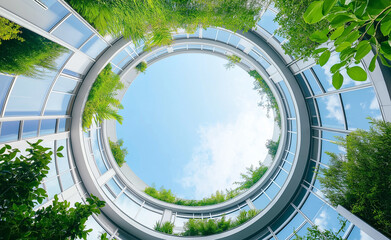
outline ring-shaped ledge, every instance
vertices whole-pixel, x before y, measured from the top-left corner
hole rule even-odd
[[[264,40],[254,33],[249,32],[242,34],[237,34],[247,41],[261,49],[276,70],[273,75],[269,75],[267,70],[244,52],[230,46],[212,40],[198,39],[178,40],[174,42],[172,46],[192,43],[210,45],[222,48],[242,58],[250,64],[249,69],[256,69],[268,83],[277,99],[282,115],[281,143],[274,164],[263,178],[249,190],[226,202],[210,206],[197,207],[179,206],[163,202],[155,199],[142,192],[135,184],[130,181],[114,162],[107,143],[107,123],[103,124],[103,135],[99,135],[100,141],[99,145],[104,148],[105,155],[111,163],[111,169],[97,178],[97,166],[91,163],[91,157],[85,149],[91,148],[91,140],[88,144],[89,135],[82,134],[81,121],[83,109],[90,89],[99,72],[122,50],[130,44],[127,40],[121,39],[103,54],[91,69],[79,91],[73,110],[73,119],[71,129],[71,137],[76,161],[82,178],[88,191],[106,201],[106,207],[101,210],[127,232],[143,239],[167,239],[167,235],[155,231],[139,223],[127,215],[114,203],[115,199],[109,197],[101,187],[115,175],[120,178],[123,184],[142,201],[141,206],[149,206],[153,208],[160,208],[164,219],[164,214],[176,212],[183,213],[193,213],[193,217],[204,217],[201,213],[208,213],[212,217],[212,212],[225,212],[234,206],[239,207],[246,204],[250,204],[269,188],[269,184],[273,184],[273,178],[282,171],[279,164],[284,156],[286,148],[291,142],[284,139],[287,135],[287,118],[286,114],[292,111],[292,106],[284,107],[283,106],[293,104],[297,123],[297,133],[296,154],[290,171],[282,187],[271,201],[256,217],[236,228],[220,234],[213,235],[213,239],[242,239],[261,231],[284,209],[296,192],[303,175],[309,150],[309,119],[303,96],[295,79],[280,57]],[[121,75],[122,80],[127,80],[130,74],[134,75],[132,79],[136,76],[134,66],[161,49],[155,49],[150,52],[143,53],[125,69]],[[276,76],[286,83],[290,96],[283,96],[283,100],[271,81]],[[173,239],[180,238],[175,236],[169,236]],[[290,97],[290,104],[286,101]],[[120,194],[124,192],[125,187]]]

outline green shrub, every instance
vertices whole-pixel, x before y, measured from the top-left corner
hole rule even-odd
[[[262,178],[265,173],[266,173],[268,169],[269,168],[263,165],[264,164],[259,163],[259,167],[258,167],[254,169],[253,165],[250,166],[252,167],[247,168],[247,173],[243,173],[241,174],[241,178],[244,180],[240,182],[236,182],[234,183],[239,185],[240,186],[236,189],[241,190],[245,190],[251,188],[258,180]]]
[[[123,163],[125,162],[125,158],[128,153],[127,149],[123,147],[124,140],[120,139],[116,141],[118,142],[111,142],[113,141],[109,140],[110,147],[114,158],[119,166],[122,167]]]
[[[342,146],[347,150],[346,154],[342,154],[328,153],[331,158],[329,168],[325,168],[321,170],[322,176],[319,177],[325,195],[334,206],[341,205],[389,237],[391,237],[391,164],[390,160],[391,138],[391,123],[376,120],[372,119],[372,125],[369,131],[359,130],[354,131],[344,138],[340,138],[338,144]]]
[[[2,42],[2,40],[9,40],[14,39],[18,40],[22,42],[25,40],[18,35],[21,33],[20,26],[12,22],[5,18],[1,17],[0,18],[0,46]]]
[[[138,72],[144,73],[146,71],[147,67],[147,63],[143,61],[141,62],[138,64],[137,64],[135,68],[136,68]]]
[[[11,74],[30,76],[38,77],[45,73],[45,69],[53,71],[57,71],[56,59],[62,54],[68,51],[68,50],[60,45],[49,40],[27,29],[19,29],[19,26],[13,23],[2,25],[3,20],[0,20],[0,29],[0,34],[4,34],[10,39],[1,41],[0,50],[0,72]],[[7,26],[11,28],[11,33],[4,33],[5,29]],[[14,36],[17,31],[18,35]]]
[[[241,58],[235,55],[229,55],[227,56],[228,60],[228,62],[229,63],[225,64],[226,69],[230,69],[234,67],[235,65],[241,61]]]
[[[172,234],[173,232],[174,224],[168,221],[163,223],[162,224],[159,220],[158,223],[157,221],[154,227],[154,231],[155,229],[156,231],[168,234]]]
[[[266,82],[256,70],[251,70],[253,71],[248,72],[251,77],[255,78],[254,85],[254,89],[258,91],[262,98],[261,102],[258,105],[267,109],[268,115],[271,109],[273,109],[276,114],[274,121],[281,127],[281,118],[279,108],[276,99],[273,94],[270,88]]]
[[[135,43],[143,39],[147,45],[169,45],[172,41],[171,32],[181,29],[186,29],[187,32],[194,32],[197,27],[201,27],[206,28],[210,26],[224,27],[233,31],[240,30],[247,31],[254,27],[260,17],[258,17],[262,2],[255,0],[202,1],[182,0],[145,0],[131,1],[127,0],[109,1],[83,0],[67,0],[68,3],[102,34],[110,34],[115,36],[122,35],[126,38],[131,38]]]
[[[272,141],[273,140],[269,140],[271,139],[267,140],[266,145],[267,150],[268,148],[268,154],[270,154],[274,160],[274,158],[277,152],[279,145],[280,140],[279,138],[277,142]]]
[[[180,234],[183,236],[206,236],[223,232],[238,226],[246,222],[257,215],[259,212],[259,210],[252,209],[248,211],[244,210],[240,211],[239,215],[236,220],[232,221],[230,219],[226,220],[225,216],[218,219],[189,219],[184,225],[184,231]]]
[[[294,240],[313,240],[317,239],[324,240],[343,240],[342,236],[338,236],[342,233],[346,226],[347,221],[340,221],[341,225],[341,228],[335,233],[331,230],[327,230],[321,231],[316,224],[306,229],[308,230],[306,236],[299,236],[295,231],[295,236]]]
[[[106,119],[114,119],[121,123],[122,123],[122,116],[118,115],[118,110],[123,108],[119,100],[115,98],[116,91],[122,89],[124,86],[120,80],[119,76],[111,71],[111,66],[109,63],[102,71],[98,76],[91,88],[84,110],[83,115],[82,122],[82,126],[84,130],[88,129],[91,126],[93,119],[97,125]]]

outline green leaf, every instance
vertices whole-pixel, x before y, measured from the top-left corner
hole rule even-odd
[[[381,62],[384,66],[391,67],[390,63],[389,65],[387,61],[382,54],[379,55]]]
[[[344,42],[342,43],[337,46],[336,47],[335,51],[337,52],[341,52],[348,47],[352,46],[350,45],[352,44],[348,42]]]
[[[58,151],[62,151],[64,148],[64,146],[60,146],[57,150]]]
[[[390,34],[391,30],[391,16],[389,15],[387,15],[381,22],[380,29],[383,35],[386,36]]]
[[[369,71],[373,72],[375,68],[376,62],[376,60],[378,56],[377,54],[374,56],[373,57],[368,68],[369,70]]]
[[[334,5],[335,5],[338,0],[324,0],[323,7],[323,12],[322,10],[323,15],[327,15],[330,11]]]
[[[321,56],[319,58],[318,62],[320,66],[324,66],[327,62],[329,59],[331,54],[329,50],[326,50],[328,51],[323,52]]]
[[[59,157],[64,157],[64,155],[62,153],[58,152],[57,155]]]
[[[342,85],[343,81],[343,77],[341,73],[337,72],[333,74],[332,79],[332,83],[335,88],[336,89],[340,89]]]
[[[370,41],[361,41],[358,45],[356,49],[358,49],[357,50],[356,54],[354,58],[358,61],[359,61],[364,57],[370,52],[372,48],[369,42]]]
[[[356,49],[354,48],[350,48],[350,47],[345,49],[340,53],[339,58],[340,56],[340,60],[345,61],[353,57],[353,56],[356,51]]]
[[[314,49],[314,54],[318,54],[322,52],[323,52],[329,48],[319,48],[315,50]]]
[[[324,15],[322,14],[323,8],[323,1],[313,1],[306,10],[303,16],[304,19],[306,23],[312,24],[318,22],[322,19]]]
[[[328,29],[326,33],[323,29],[323,31],[316,31],[309,36],[311,37],[309,37],[312,41],[320,43],[324,43],[328,41],[327,33],[328,31]]]
[[[365,70],[358,66],[353,66],[355,67],[347,68],[347,73],[350,78],[356,81],[365,81],[367,78],[367,72],[366,74]]]
[[[344,26],[341,26],[336,29],[335,30],[330,37],[331,40],[335,40],[336,38],[340,37],[344,30]]]
[[[338,27],[343,26],[345,23],[358,20],[353,16],[355,15],[349,14],[339,14],[330,22],[331,26],[335,28]]]
[[[367,12],[372,15],[376,15],[380,13],[382,11],[387,7],[390,5],[389,0],[367,0],[368,4],[367,5]]]
[[[371,35],[372,36],[376,35],[375,34],[375,31],[374,24],[370,24],[372,25],[367,25],[366,28],[367,34]]]

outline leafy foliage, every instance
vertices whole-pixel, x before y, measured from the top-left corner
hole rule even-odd
[[[0,49],[0,72],[11,74],[30,76],[34,76],[38,77],[45,73],[45,69],[53,71],[57,70],[55,60],[62,54],[69,50],[60,45],[24,28],[20,30],[18,25],[11,22],[8,24],[2,25],[4,20],[0,20],[0,35],[3,35],[4,39],[10,38],[9,39],[1,42]],[[18,32],[18,36],[14,35]]]
[[[244,180],[240,182],[236,182],[234,183],[239,185],[240,186],[236,189],[240,190],[244,190],[248,189],[254,185],[259,179],[261,179],[268,169],[269,168],[265,166],[260,163],[259,162],[259,167],[258,167],[254,169],[253,165],[250,166],[252,167],[247,168],[247,173],[243,173],[241,174],[241,178]]]
[[[157,221],[154,227],[154,231],[155,230],[159,232],[167,233],[168,234],[172,234],[173,232],[174,224],[168,221],[163,223],[162,223],[158,221],[158,223]]]
[[[120,139],[116,142],[111,142],[113,141],[109,140],[110,147],[114,158],[119,166],[122,167],[123,163],[125,162],[125,158],[128,153],[127,149],[123,147],[124,140]]]
[[[310,35],[310,39],[320,44],[324,43],[330,40],[334,42],[334,47],[317,49],[314,53],[318,59],[318,63],[322,66],[328,62],[330,55],[330,49],[335,47],[335,51],[339,53],[340,62],[333,65],[330,70],[333,74],[332,81],[334,88],[339,89],[342,85],[344,76],[340,74],[341,69],[346,68],[348,76],[355,81],[365,81],[368,75],[362,67],[353,65],[358,64],[372,49],[376,50],[368,69],[373,72],[375,68],[375,61],[379,57],[383,65],[390,67],[386,59],[391,60],[391,42],[389,38],[391,30],[391,3],[387,0],[358,0],[354,1],[334,0],[322,0],[312,2],[306,10],[303,16],[305,21],[310,24],[327,21],[331,28],[322,28]]]
[[[338,144],[344,147],[347,152],[345,155],[339,155],[332,153],[328,153],[331,157],[329,169],[322,169],[320,180],[326,196],[334,206],[340,205],[343,206],[371,225],[390,237],[391,235],[391,207],[389,203],[391,202],[391,172],[390,159],[391,137],[391,123],[376,120],[372,119],[372,125],[369,131],[357,130],[350,133],[345,139],[341,138]]]
[[[224,193],[223,191],[216,191],[216,193],[207,198],[203,198],[202,200],[192,200],[177,198],[171,191],[161,187],[159,191],[154,187],[148,187],[143,191],[147,194],[153,197],[162,201],[179,205],[190,206],[204,206],[217,204],[226,201],[235,197],[247,189],[253,186],[266,172],[268,168],[259,163],[259,167],[254,169],[254,167],[247,168],[247,174],[241,174],[242,182],[236,182],[239,186],[234,189],[228,190]]]
[[[244,223],[256,216],[259,212],[259,210],[252,209],[248,211],[240,211],[239,215],[236,220],[232,221],[230,219],[226,220],[225,216],[218,219],[189,219],[189,221],[185,223],[184,228],[184,232],[181,233],[182,236],[206,236],[219,233],[231,229]]]
[[[229,63],[225,64],[226,69],[230,69],[234,67],[235,65],[241,61],[241,58],[235,55],[229,55],[227,56],[228,60],[228,62]]]
[[[83,113],[82,124],[83,129],[87,129],[91,126],[93,119],[97,125],[106,119],[114,119],[121,123],[122,123],[122,116],[119,115],[117,109],[122,109],[123,107],[119,100],[115,98],[116,94],[116,91],[122,89],[124,86],[120,80],[119,76],[111,71],[111,66],[109,63],[102,71],[98,76],[91,88]]]
[[[137,64],[135,68],[136,68],[138,72],[144,73],[145,72],[147,67],[147,63],[143,61],[141,62],[138,64]]]
[[[295,240],[319,240],[317,239],[324,240],[343,240],[342,236],[339,236],[345,228],[346,224],[346,221],[341,221],[341,227],[335,234],[332,230],[327,230],[321,231],[316,224],[308,228],[307,229],[307,235],[305,236],[298,236],[297,232],[296,234],[295,232]]]
[[[306,10],[313,0],[273,0],[274,5],[279,11],[274,19],[280,26],[280,28],[276,30],[276,34],[290,40],[281,45],[286,54],[290,55],[296,58],[302,58],[306,59],[314,56],[314,51],[320,44],[309,37],[318,30],[324,29],[328,29],[328,25],[327,21],[323,20],[314,24],[309,24],[304,21],[303,16]]]
[[[276,114],[274,121],[280,126],[281,126],[281,118],[279,108],[276,99],[273,94],[270,88],[266,82],[256,70],[249,71],[249,75],[254,78],[255,78],[254,85],[254,89],[258,91],[262,98],[261,102],[258,104],[262,107],[266,108],[269,114],[270,110],[273,109]]]
[[[0,229],[3,239],[64,239],[68,238],[75,239],[76,237],[86,239],[87,234],[93,229],[86,230],[84,224],[89,216],[93,213],[100,214],[99,208],[104,207],[105,203],[94,196],[87,199],[87,204],[76,203],[74,208],[70,208],[70,204],[66,201],[60,203],[56,194],[52,205],[35,211],[33,208],[38,203],[40,204],[47,196],[45,190],[39,187],[40,183],[46,176],[49,169],[48,165],[51,160],[52,151],[39,145],[43,141],[40,140],[35,143],[27,143],[31,146],[26,151],[26,157],[19,149],[12,149],[11,146],[7,145],[0,149],[0,222]],[[63,156],[58,151],[62,151],[63,147],[57,148],[57,157]]]
[[[267,140],[266,145],[267,150],[268,148],[268,152],[272,157],[273,158],[274,158],[277,152],[280,140],[279,138],[277,142],[272,141],[273,140],[269,140],[271,139]]]
[[[2,40],[9,40],[14,39],[18,40],[22,42],[25,40],[18,35],[21,33],[20,26],[12,22],[5,18],[1,17],[0,18],[0,46],[2,42]]]
[[[206,28],[210,26],[217,26],[224,27],[233,31],[240,30],[248,31],[253,27],[259,19],[258,15],[261,8],[262,1],[256,0],[236,0],[218,1],[200,0],[196,1],[188,0],[119,0],[115,1],[99,0],[67,0],[67,2],[102,34],[110,34],[115,36],[122,35],[126,38],[130,38],[135,42],[142,40],[148,46],[165,45],[171,44],[172,39],[170,34],[178,29],[184,29],[188,32],[193,32],[199,27]]]

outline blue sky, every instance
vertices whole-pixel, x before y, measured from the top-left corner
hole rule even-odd
[[[245,71],[238,67],[228,70],[224,66],[227,60],[214,56],[202,54],[181,54],[164,59],[148,67],[145,74],[140,74],[133,82],[127,91],[122,101],[124,109],[119,112],[125,118],[122,125],[117,124],[117,138],[123,138],[129,153],[126,159],[127,163],[138,176],[149,185],[155,184],[158,189],[162,186],[171,189],[180,197],[198,199],[208,196],[217,190],[221,190],[232,187],[233,182],[239,180],[240,173],[252,164],[256,165],[266,157],[265,141],[272,137],[273,123],[272,118],[266,118],[266,111],[257,105],[261,98],[253,88],[253,80]]]

